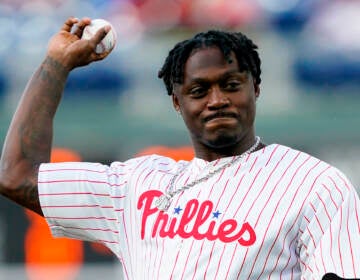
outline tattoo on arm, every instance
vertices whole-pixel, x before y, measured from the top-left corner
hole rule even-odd
[[[47,57],[29,82],[25,90],[21,101],[12,122],[12,128],[8,134],[7,141],[9,143],[4,151],[4,166],[7,166],[3,170],[9,182],[14,182],[7,190],[3,190],[5,196],[21,205],[42,215],[38,194],[37,183],[38,169],[41,163],[50,161],[50,156],[52,143],[53,125],[53,119],[59,104],[66,81],[68,71],[58,62],[50,57]]]
[[[37,183],[31,182],[29,179],[28,181],[24,181],[21,185],[14,189],[5,196],[7,196],[11,197],[11,199],[16,201],[19,204],[34,211],[35,212],[43,216],[43,215],[40,204],[38,193]]]

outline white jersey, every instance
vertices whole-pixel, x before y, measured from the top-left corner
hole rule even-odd
[[[43,212],[54,235],[101,242],[113,251],[122,263],[125,279],[320,279],[326,273],[333,272],[342,277],[353,278],[360,277],[360,201],[355,189],[343,174],[334,167],[307,154],[284,146],[273,144],[253,153],[211,177],[207,181],[197,184],[174,197],[168,212],[159,211],[155,206],[155,199],[165,192],[175,174],[182,172],[175,181],[176,189],[208,174],[210,167],[222,165],[233,158],[224,158],[211,162],[196,158],[189,162],[176,162],[169,158],[155,155],[135,158],[124,162],[115,162],[108,166],[91,163],[54,163],[41,165],[39,176],[39,194]]]

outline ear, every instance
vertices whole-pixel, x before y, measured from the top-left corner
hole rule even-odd
[[[178,98],[174,92],[173,91],[172,96],[171,94],[174,109],[178,112],[180,112],[180,107]]]
[[[254,87],[255,99],[257,99],[260,95],[260,86],[261,85],[254,83]]]

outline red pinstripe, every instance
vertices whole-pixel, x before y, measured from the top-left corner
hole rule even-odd
[[[113,221],[117,221],[117,219],[104,217],[94,217],[90,216],[84,217],[69,217],[51,216],[46,216],[46,218],[50,219],[54,219],[71,220],[102,220]]]
[[[39,170],[39,173],[47,173],[56,172],[61,174],[63,171],[76,172],[85,172],[90,173],[90,172],[98,174],[104,174],[108,172],[108,170],[101,170],[103,171],[89,169],[79,168],[62,168],[64,169],[58,168],[60,169],[56,169],[50,170],[51,169],[45,170]],[[128,174],[126,173],[108,173],[107,176],[108,178],[113,177],[120,178]],[[37,182],[40,183],[42,182]]]
[[[314,212],[314,216],[322,233],[323,235],[324,233],[324,231],[321,225],[321,223],[318,218],[316,214],[316,210],[312,203],[310,202],[309,204],[312,208]]]
[[[44,208],[97,208],[97,207],[105,209],[110,209],[114,207],[112,206],[103,206],[96,204],[94,205],[45,205],[41,207]]]
[[[281,158],[278,162],[274,168],[270,173],[266,181],[265,181],[264,185],[259,194],[263,191],[266,187],[270,179],[275,171],[278,167],[280,163],[287,154],[289,150],[281,157]],[[256,227],[263,213],[276,189],[277,188],[273,188],[265,204],[259,214],[254,226]],[[295,160],[298,156],[299,155],[297,155],[285,170],[281,176],[279,178],[275,185],[276,186],[281,182],[284,177],[284,176]],[[275,206],[275,210],[273,213],[269,222],[269,225],[273,219],[274,216],[277,208],[279,204],[279,199],[276,208]],[[260,195],[257,197],[259,198],[261,196]],[[286,190],[288,189],[289,185],[288,186]],[[248,211],[248,213],[247,216],[249,213]]]
[[[159,249],[158,239],[155,239],[156,245],[154,264],[153,267],[154,267],[153,272],[153,274],[157,273],[155,271],[155,265]],[[155,178],[154,176],[153,178],[149,184],[149,190],[153,184],[153,182]],[[159,181],[160,183],[165,178],[165,174],[163,174]],[[158,279],[154,277],[153,277],[153,279]],[[159,186],[158,187],[159,189]]]
[[[174,263],[176,264],[177,263],[180,251],[180,249],[179,249],[176,256],[175,261]],[[174,265],[171,273],[170,279],[173,279],[174,269],[175,271],[175,265]],[[152,278],[155,279],[160,279],[158,278]],[[180,242],[183,243],[183,240]]]
[[[212,257],[214,250],[215,243],[213,243],[212,248],[210,251],[210,253],[206,268],[204,274],[204,279],[206,279],[208,269],[210,265],[210,261]]]
[[[149,172],[148,168],[143,168],[139,174],[137,174],[137,177],[136,182],[134,188],[134,193],[137,194],[140,180],[144,175],[145,179],[146,177],[148,175],[144,173]],[[128,243],[129,256],[131,256],[130,247],[131,249],[132,247],[132,251],[136,252],[136,248],[137,246],[136,242],[133,237],[132,240],[131,238],[132,242],[127,239],[127,243],[131,242],[131,247]],[[136,166],[134,169],[135,171],[140,170],[141,166],[145,164],[147,160],[147,159],[145,156]],[[137,217],[136,218],[136,213],[132,207],[129,210],[129,215],[131,219],[131,220],[135,221]],[[129,230],[132,236],[135,236],[136,234],[133,227],[130,226]],[[129,258],[130,260],[131,262],[131,258]],[[154,160],[157,161],[157,159]],[[123,217],[124,219],[124,214]]]
[[[216,181],[213,183],[208,196],[207,199],[210,197],[214,187],[220,180],[224,173],[226,169],[223,169]],[[200,259],[201,254],[204,244],[205,240],[203,240],[200,248],[200,252],[197,259],[196,263],[196,267],[197,267],[199,259]],[[212,255],[212,254],[214,246],[213,246],[211,251],[210,252],[211,257]],[[209,263],[211,258],[208,259],[208,265]],[[218,160],[215,162],[217,163],[220,161]],[[201,193],[201,189],[199,192],[199,194]],[[191,248],[190,253],[192,250],[192,245]],[[194,270],[194,273],[196,273],[196,270]],[[199,195],[197,196],[198,198],[199,196]],[[193,243],[192,244],[193,246]]]
[[[314,237],[308,226],[308,224],[306,227],[307,231],[309,234],[312,242],[314,246],[315,248],[316,246],[316,245]]]
[[[296,173],[295,173],[286,188],[283,194],[279,200],[274,208],[275,209],[271,217],[267,228],[264,236],[266,236],[266,234],[271,223],[274,217],[276,210],[278,207],[282,198],[283,198],[285,194],[288,190],[293,180]],[[289,169],[293,164],[300,154],[299,152],[293,159],[284,171],[275,185],[277,186],[282,180]],[[273,169],[265,183],[265,185],[267,184],[274,171],[278,168],[278,165],[283,159],[287,154],[289,150],[287,150],[276,165],[274,169]],[[260,214],[255,224],[255,228],[256,227],[261,215],[268,204],[275,190],[275,188],[274,188],[271,193]],[[258,278],[258,280],[264,271],[265,267],[265,266],[267,262],[270,255],[270,253],[273,248],[275,244],[275,241],[270,248],[269,252],[267,256],[262,270]],[[251,275],[253,268],[264,242],[264,238],[262,242],[262,243],[254,262],[249,276]],[[282,228],[285,220],[286,215],[285,215],[279,228]],[[277,239],[280,233],[280,230],[275,238]],[[295,171],[298,172],[299,168]]]
[[[223,169],[218,178],[214,183],[211,188],[208,196],[207,199],[210,199],[214,186],[220,181],[223,175],[226,171],[229,168],[224,168],[226,169]],[[205,240],[203,240],[200,248],[200,252],[197,259],[196,263],[196,269],[198,264],[200,258],[203,247],[205,243]],[[224,187],[220,197],[217,201],[217,205],[216,205],[215,209],[217,209],[218,204],[221,198],[225,191],[229,181],[229,179],[228,179]],[[207,267],[208,267],[211,260],[212,252],[213,254],[214,244],[215,244],[214,242],[212,248],[210,252],[210,256],[208,259],[208,263]],[[193,280],[197,270],[195,269],[194,271]],[[219,163],[219,160],[217,160],[216,163]],[[206,272],[205,270],[205,274],[206,276]]]
[[[183,271],[182,272],[181,279],[184,279],[185,267],[186,269],[189,259],[192,249],[194,242],[194,238],[191,243],[190,249],[186,258],[186,260]]]
[[[341,267],[342,271],[342,275],[344,275],[343,260],[341,251],[342,251],[340,239],[340,235],[338,235],[338,248],[340,260]],[[342,211],[342,207],[340,207],[340,216],[341,220],[340,221],[340,225],[339,232],[342,231],[342,226],[341,228],[343,214]]]
[[[146,175],[145,173],[146,169],[144,169],[143,172],[142,172],[139,174],[135,189],[135,192],[137,192],[138,184],[139,186],[138,180],[139,182],[144,173],[145,175],[140,186],[144,186],[146,181],[149,177],[154,171],[155,170],[150,170]],[[151,260],[152,258],[151,259],[152,250],[148,249],[147,252],[148,250],[147,254],[151,254],[150,255],[147,259]],[[148,270],[147,275],[150,275],[150,265],[148,265]],[[133,247],[136,247],[136,242],[133,241]],[[136,219],[136,215],[134,212],[133,216],[134,214],[134,220]],[[163,164],[164,166],[168,166],[168,164]],[[156,244],[158,249],[157,241],[156,239]],[[136,232],[132,233],[135,234],[136,234]],[[161,163],[158,164],[161,165]],[[151,186],[148,187],[151,188]],[[136,248],[132,249],[135,250],[135,249]],[[164,178],[164,175],[163,176]],[[146,255],[146,252],[145,253]],[[144,271],[145,273],[145,270]]]
[[[179,200],[180,200],[184,193],[180,193],[177,197],[177,199],[176,199],[174,204],[175,206],[178,205]],[[188,176],[185,180],[183,184],[184,185],[188,184],[190,179],[190,175],[188,175]],[[178,177],[183,177],[185,175],[183,174],[182,174]],[[175,181],[174,186],[176,186],[176,182]],[[180,181],[181,178],[179,178]]]
[[[213,244],[208,261],[206,270],[205,271],[204,277],[205,279],[210,262],[214,248],[214,245],[216,244]],[[236,194],[240,186],[241,182],[245,176],[246,174],[244,173],[240,179],[239,183],[237,184],[236,188],[233,193]],[[235,195],[231,195],[231,198],[229,202],[224,211],[224,213],[226,213],[233,200]],[[229,179],[226,183],[222,193],[215,208],[216,210],[218,207],[219,201],[220,201],[223,194],[229,182]],[[219,267],[222,260],[222,256],[219,261],[217,269]],[[219,220],[222,221],[224,216],[221,216],[223,217]],[[231,266],[230,264],[228,271],[229,273],[230,266]],[[233,261],[229,262],[232,263],[232,262]]]
[[[210,198],[214,189],[214,186],[220,181],[224,174],[227,168],[226,168],[224,169],[223,169],[220,173],[218,178],[212,186],[210,190],[209,194],[207,198],[208,199]]]
[[[284,237],[285,241],[287,237],[290,232],[295,225],[297,220],[301,213],[301,210],[304,206],[305,202],[304,200],[293,223],[286,233]],[[282,221],[281,225],[283,225],[285,218],[288,214],[293,203],[300,189],[299,187],[298,187],[289,205],[285,215]],[[293,175],[290,182],[289,181],[289,187],[292,183],[296,175],[305,164],[310,160],[310,156],[308,156],[305,161],[301,164]],[[321,162],[317,162],[316,164],[309,169],[307,173],[299,184],[299,186],[302,185],[305,179],[310,173],[310,172],[316,168],[316,166]],[[278,256],[277,261],[273,269],[270,274],[274,273],[275,270],[281,255],[283,253],[284,247],[284,241],[283,244],[282,249]],[[274,247],[280,233],[280,231],[279,231],[271,247],[272,248]],[[303,245],[307,251],[307,249],[306,244],[303,244]],[[283,270],[284,271],[287,266],[285,266]],[[310,192],[312,188],[310,188],[309,192],[310,194]],[[316,181],[318,177],[314,180]],[[268,255],[271,252],[269,251]],[[305,215],[304,218],[306,219]]]
[[[330,214],[329,214],[325,203],[322,198],[317,191],[316,194],[319,200],[322,204],[326,214],[329,220],[330,222],[331,220]]]
[[[351,259],[352,259],[352,263],[354,275],[355,275],[355,268],[353,254],[353,250],[352,246],[351,241],[349,230],[349,221],[348,219],[347,221],[347,232],[349,243]],[[339,178],[340,178],[347,189],[350,190],[350,189],[345,179],[337,172],[336,173]],[[348,216],[347,218],[349,219],[349,211],[350,209],[348,207]],[[341,258],[341,265],[342,263],[342,256],[340,256]],[[344,274],[344,269],[343,271],[343,276]],[[339,246],[340,247],[340,243]],[[338,249],[340,250],[340,248]],[[342,211],[341,212],[342,214]],[[342,268],[343,270],[343,267]]]
[[[249,170],[249,173],[251,173],[258,159],[258,157],[256,157],[253,162],[252,165]]]
[[[333,246],[333,238],[334,240],[332,233],[332,226],[331,222],[329,227],[330,235],[330,245],[331,247],[330,248],[334,247]],[[333,250],[330,250],[330,256],[332,260],[333,266],[334,267],[336,267],[333,254]]]
[[[162,262],[162,259],[164,254],[164,250],[165,246],[164,247],[165,240],[162,240],[162,248],[160,256],[160,265],[158,266],[157,277],[156,279],[160,279],[158,278],[160,274],[160,270]],[[156,189],[160,189],[161,183],[164,179],[166,177],[165,174],[160,178],[159,183],[156,187]],[[156,241],[156,246],[157,252],[159,247],[159,246],[157,242],[157,238]],[[155,270],[154,268],[154,272],[155,274]],[[149,250],[151,249],[150,247]]]
[[[44,184],[61,183],[79,183],[81,182],[95,184],[102,184],[107,185],[111,187],[118,187],[124,184],[112,184],[108,182],[104,181],[85,180],[54,180],[52,181],[38,181],[38,184]]]
[[[81,230],[90,231],[94,231],[111,232],[115,234],[118,234],[119,232],[120,231],[110,229],[108,228],[94,228],[78,227],[73,227],[65,226],[63,228],[70,229]],[[49,227],[53,227],[55,226],[51,226]]]
[[[124,237],[127,245],[128,251],[128,255],[129,257],[128,259],[130,263],[130,267],[133,268],[131,256],[131,252],[129,250],[130,250],[128,234],[127,233],[127,229],[125,221],[124,212],[121,212],[121,217],[123,221],[123,226],[125,235]]]
[[[360,234],[360,220],[358,214],[357,210],[356,212],[355,210],[356,221],[357,220],[358,228],[359,236]],[[359,209],[357,204],[357,200],[356,199],[355,194],[353,195],[354,201],[355,209]]]
[[[245,172],[242,177],[241,177],[237,186],[236,191],[237,191],[241,184],[244,177],[245,177]],[[230,269],[232,266],[233,257],[232,259],[229,264],[228,269],[227,275],[229,273]],[[237,248],[237,244],[236,244],[233,254],[234,257]],[[237,211],[238,213],[239,207],[234,214],[234,217],[236,217]],[[231,200],[229,204],[229,206],[232,201],[232,199]],[[232,197],[233,199],[234,195]]]
[[[255,182],[258,177],[258,176],[262,170],[263,169],[259,169],[259,170],[255,176],[251,184],[250,184],[248,192],[247,191],[246,196],[247,196],[249,192],[252,188]],[[244,257],[240,268],[238,273],[237,278],[238,278],[243,268],[244,262],[245,264],[246,257],[248,253],[248,248],[247,250]],[[247,217],[249,212],[248,212],[244,220],[245,222]],[[246,197],[244,197],[245,198],[241,201],[243,202]],[[239,211],[240,207],[240,205],[238,208]]]
[[[283,244],[282,250],[278,257],[277,261],[272,271],[269,273],[268,278],[269,280],[270,278],[272,273],[276,270],[278,261],[284,249],[284,241]],[[282,279],[282,274],[284,273],[285,269],[288,265],[292,256],[291,253],[288,258],[288,260],[286,264],[280,272],[280,279]],[[295,236],[291,241],[289,244],[288,249],[288,251],[291,251],[291,247],[293,242],[297,239],[297,236]],[[293,275],[293,271],[294,267],[293,266],[292,273],[292,277]]]
[[[333,237],[332,236],[331,218],[328,212],[326,205],[321,197],[317,191],[316,194],[319,200],[322,204],[326,214],[329,220],[329,224],[330,242],[330,248],[332,248]],[[330,254],[332,261],[334,267],[335,267],[335,263],[333,257],[332,250],[330,250]],[[324,269],[324,271],[327,271],[324,262],[322,253],[321,255]],[[321,249],[320,251],[322,252],[322,242],[320,243]]]
[[[105,173],[108,171],[105,169],[100,171],[100,170],[87,169],[81,168],[58,168],[56,169],[51,169],[39,170],[39,173],[56,172],[70,171],[70,172],[79,171],[87,172],[100,173]],[[111,175],[113,175],[117,176],[118,175],[125,175],[123,174],[117,174],[115,173]]]
[[[345,187],[346,187],[349,192],[350,190],[350,188],[347,182],[344,177],[337,172],[336,173],[336,174],[340,179],[343,183]]]
[[[203,241],[201,248],[200,246],[199,256],[196,262],[193,275],[192,279],[194,279],[197,271],[199,259],[202,253],[204,243]],[[213,250],[211,250],[209,258],[209,263],[212,255]],[[215,243],[214,242],[212,248],[214,248]]]
[[[329,194],[330,198],[334,205],[337,210],[338,210],[338,207],[333,198],[332,193],[329,189],[325,184],[322,184],[322,186],[326,189]]]
[[[137,179],[135,185],[135,193],[137,193],[137,189],[139,184],[140,177],[144,174],[143,173],[147,171],[146,167],[145,169],[143,169],[139,175],[138,174]],[[139,170],[142,164],[144,164],[146,162],[146,158],[145,158],[136,166],[135,170]]]
[[[111,196],[107,193],[102,193],[84,192],[70,192],[64,193],[66,192],[62,192],[60,193],[42,193],[38,195],[41,196],[62,196],[71,195],[69,196],[78,195],[87,195],[100,196],[104,196],[108,197]]]
[[[215,280],[218,279],[217,276],[218,275],[221,261],[222,261],[226,246],[225,244],[223,247],[223,248],[222,252],[220,256],[219,264],[218,264],[216,272],[214,276],[214,278]]]
[[[348,207],[347,220],[347,230],[349,245],[351,258],[353,270],[354,275],[353,273],[354,278],[356,276],[356,272],[354,271],[356,271],[355,266],[354,256],[351,240],[349,227],[350,221],[349,222],[350,212],[350,207]]]
[[[329,178],[330,180],[333,184],[334,186],[340,194],[342,199],[341,199],[343,203],[344,199],[344,197],[342,192],[337,185],[333,178],[328,176],[328,180]]]
[[[273,156],[276,152],[280,145],[276,145],[276,146],[273,150],[266,164],[265,165],[266,168],[267,166],[271,160]]]
[[[230,261],[230,265],[228,267],[225,279],[228,279],[228,276],[230,271],[231,265],[234,259],[235,255],[238,245],[239,244],[235,244],[235,249],[233,251]]]
[[[160,269],[162,264],[163,254],[164,256],[164,251],[165,245],[164,247],[165,240],[162,240],[162,250],[160,256],[160,265],[158,266],[157,277],[156,279],[159,279]],[[164,176],[161,177],[157,186],[156,185],[156,189],[161,189],[161,183],[165,177],[165,173]],[[158,249],[158,243],[156,243],[157,247],[157,251]],[[155,268],[154,271],[155,273]]]
[[[165,243],[165,239],[163,239],[162,242],[162,247],[161,256],[160,263],[158,268],[157,277],[156,279],[160,279],[160,269],[162,264],[162,260],[164,253],[165,248],[164,243]]]
[[[161,266],[164,254],[164,249],[165,245],[164,247],[165,240],[163,240],[162,243],[163,247],[162,245],[162,248],[160,256],[160,265],[158,266],[157,277],[156,279],[159,279],[160,271]],[[176,263],[174,263],[173,271],[175,269]],[[160,182],[159,185],[157,186],[159,190],[160,188]],[[166,189],[169,187],[169,183],[168,186],[167,185]],[[188,176],[187,181],[189,178]],[[159,181],[161,182],[162,180]],[[171,276],[172,278],[172,275]]]
[[[227,189],[228,184],[230,180],[231,179],[228,179],[225,184],[218,200],[217,201],[216,205],[214,209],[217,210],[219,205],[219,203],[224,194],[226,189]],[[229,205],[230,204],[228,204],[227,209]],[[209,197],[208,198],[209,200]]]
[[[282,155],[282,156],[270,173],[262,188],[259,193],[258,197],[253,202],[250,209],[249,209],[245,219],[246,220],[248,215],[253,207],[258,198],[262,195],[261,194],[266,187],[270,179],[275,171],[278,167],[280,163],[288,153],[289,149]],[[252,274],[256,261],[260,253],[262,247],[265,241],[266,236],[271,223],[274,217],[276,210],[275,210],[272,215],[268,224],[261,243],[260,247],[256,256],[253,262],[253,264],[248,277],[250,278],[251,274]],[[270,199],[272,196],[275,190],[275,188],[273,188],[268,199],[265,204],[261,211],[255,224],[255,229],[256,227],[258,222],[264,210],[268,204]],[[293,162],[290,163],[290,164],[281,176],[275,185],[279,185],[278,184],[284,177],[284,175]],[[247,250],[246,255],[247,255],[249,248],[247,248]]]
[[[317,260],[317,258],[315,258],[314,261],[316,270],[319,271],[320,271]]]

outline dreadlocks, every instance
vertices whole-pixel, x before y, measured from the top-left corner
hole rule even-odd
[[[173,95],[173,83],[183,83],[184,75],[184,66],[188,58],[193,50],[214,46],[217,46],[221,51],[230,64],[231,62],[230,56],[232,51],[234,52],[240,69],[242,70],[251,72],[256,84],[260,84],[261,80],[260,76],[261,72],[260,66],[261,62],[257,50],[257,46],[248,38],[243,34],[239,32],[228,32],[224,31],[210,30],[211,31],[199,33],[192,38],[178,43],[175,46],[169,53],[162,68],[158,73],[158,77],[164,80],[168,95]]]

